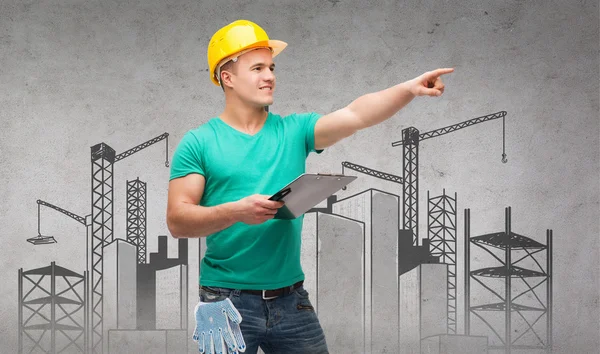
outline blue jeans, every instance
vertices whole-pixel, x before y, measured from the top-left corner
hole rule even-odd
[[[200,290],[200,302],[213,302],[223,300],[228,297],[243,317],[240,326],[247,349],[243,354],[256,354],[259,346],[265,354],[293,353],[302,354],[329,354],[324,334],[307,292],[302,285],[287,295],[281,296],[274,299],[265,300],[259,295],[244,293],[239,290],[202,286]]]

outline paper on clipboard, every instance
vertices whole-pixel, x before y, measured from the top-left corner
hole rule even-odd
[[[305,213],[318,204],[356,179],[356,176],[349,176],[341,174],[318,174],[304,173],[287,185],[282,188],[269,199],[272,200],[281,200],[286,203],[279,209],[274,218],[277,219],[294,219]]]

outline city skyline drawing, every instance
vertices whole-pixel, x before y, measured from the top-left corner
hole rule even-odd
[[[506,208],[506,229],[491,234],[471,236],[469,207],[460,207],[457,193],[434,195],[427,190],[426,231],[419,230],[418,148],[420,141],[502,117],[504,131],[505,110],[422,134],[413,126],[402,131],[403,140],[392,144],[403,147],[403,175],[399,176],[346,161],[341,162],[343,173],[354,172],[394,183],[403,195],[376,188],[342,191],[306,213],[303,231],[303,262],[309,264],[306,283],[333,352],[379,353],[394,352],[410,353],[459,352],[463,353],[500,352],[509,353],[524,349],[540,349],[551,353],[552,341],[552,231],[548,230],[546,244],[512,232],[510,207]],[[44,200],[37,199],[38,235],[26,240],[30,246],[47,247],[60,242],[59,238],[41,233],[41,207],[48,208],[71,218],[86,227],[86,267],[80,271],[67,269],[49,259],[49,266],[19,271],[19,350],[25,352],[37,349],[55,352],[73,350],[84,353],[118,353],[143,349],[140,345],[161,348],[161,352],[196,352],[190,340],[190,305],[197,301],[197,279],[189,267],[197,267],[205,246],[204,240],[174,239],[166,235],[157,235],[158,250],[152,253],[148,248],[147,212],[149,191],[143,178],[125,179],[126,231],[116,233],[113,223],[115,197],[113,167],[117,161],[167,138],[165,133],[118,155],[105,142],[92,147],[92,213],[82,216]],[[505,250],[504,258],[493,256],[489,263],[478,264],[470,258],[474,246],[491,254],[490,249]],[[481,285],[478,295],[486,292],[497,300],[481,304],[472,299],[475,285]],[[504,280],[504,288],[499,290],[483,284],[482,277]],[[178,254],[175,259],[167,256],[169,242],[177,242]],[[458,230],[459,209],[464,209],[465,230]],[[523,280],[525,290],[513,297],[517,280]],[[525,258],[540,266],[534,270],[520,265]],[[546,254],[544,269],[534,256],[540,252]],[[465,304],[462,326],[458,322],[459,304]],[[526,252],[522,259],[510,259],[516,251]],[[461,238],[467,250],[460,254],[457,246]],[[192,261],[190,251],[196,244],[198,257]],[[459,283],[458,267],[464,270],[463,284]],[[503,142],[502,163],[508,162]],[[466,289],[461,298],[456,294],[459,287]],[[543,299],[538,294],[541,287],[546,291]],[[538,299],[537,307],[529,304]],[[493,268],[492,261],[501,262]]]

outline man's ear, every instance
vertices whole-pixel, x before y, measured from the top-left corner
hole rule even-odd
[[[222,71],[221,74],[221,80],[222,86],[232,87],[232,76],[230,72],[226,71]]]

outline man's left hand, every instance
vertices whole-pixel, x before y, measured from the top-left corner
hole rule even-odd
[[[418,77],[414,79],[409,81],[409,89],[412,94],[416,96],[441,96],[444,91],[444,85],[441,80],[440,76],[446,74],[453,72],[455,70],[452,68],[442,68],[431,71],[425,73]]]

